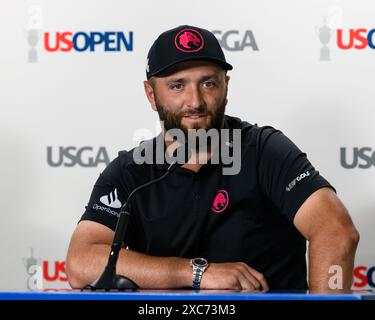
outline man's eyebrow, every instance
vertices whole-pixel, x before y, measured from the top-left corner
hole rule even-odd
[[[199,79],[199,82],[202,82],[210,79],[219,80],[220,77],[218,75],[214,74],[210,75],[208,75],[204,76]],[[184,83],[188,82],[188,80],[184,78],[172,78],[167,81],[167,84],[176,83]]]
[[[175,83],[179,82],[177,83],[182,83],[186,82],[186,79],[182,78],[172,78],[168,80],[167,83],[168,84]]]
[[[204,81],[211,79],[218,80],[219,80],[220,77],[218,75],[214,74],[210,75],[208,75],[203,77],[199,80]]]

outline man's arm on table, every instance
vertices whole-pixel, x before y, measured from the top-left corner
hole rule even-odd
[[[97,279],[103,271],[107,262],[114,233],[111,229],[98,223],[90,221],[81,221],[77,226],[72,236],[66,260],[66,269],[69,282],[73,288],[81,288]],[[191,287],[193,278],[192,270],[189,264],[189,259],[176,257],[155,257],[122,248],[120,252],[117,264],[117,273],[128,277],[137,283],[141,288],[158,289]],[[248,290],[268,290],[268,286],[262,274],[243,263],[211,263],[202,276],[201,289],[225,289]]]
[[[322,188],[313,193],[304,203],[298,211],[294,219],[294,224],[296,227],[309,242],[309,290],[325,291],[335,288],[329,288],[329,278],[334,275],[329,273],[330,267],[334,265],[341,266],[343,273],[343,290],[347,290],[351,288],[355,254],[359,238],[359,234],[354,225],[347,210],[335,193],[331,188]]]

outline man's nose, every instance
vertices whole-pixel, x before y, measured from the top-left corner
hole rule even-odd
[[[193,85],[189,89],[187,93],[187,105],[189,108],[198,109],[203,107],[205,103],[203,97],[202,93],[199,87],[200,86]]]

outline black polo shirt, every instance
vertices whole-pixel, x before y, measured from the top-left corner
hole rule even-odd
[[[306,241],[293,224],[295,214],[306,199],[319,188],[331,186],[314,168],[302,151],[280,131],[268,126],[262,127],[250,124],[234,117],[225,116],[225,128],[234,129],[241,129],[241,171],[235,175],[222,175],[222,164],[206,164],[196,173],[188,169],[179,167],[164,180],[139,192],[131,202],[132,214],[127,233],[124,240],[129,249],[154,256],[176,256],[188,258],[204,257],[210,262],[244,262],[253,268],[264,274],[271,290],[307,289],[306,272]],[[115,230],[120,208],[134,188],[165,173],[167,165],[144,164],[140,165],[133,161],[133,150],[120,152],[117,158],[110,163],[98,178],[85,211],[81,219],[95,221]]]

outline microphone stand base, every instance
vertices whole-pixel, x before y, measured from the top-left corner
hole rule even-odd
[[[94,291],[104,290],[105,291],[125,291],[127,290],[136,291],[140,288],[139,287],[134,281],[127,277],[120,275],[115,275],[112,281],[112,285],[100,285],[97,281],[90,285],[88,285],[81,289],[81,291],[87,290]]]

